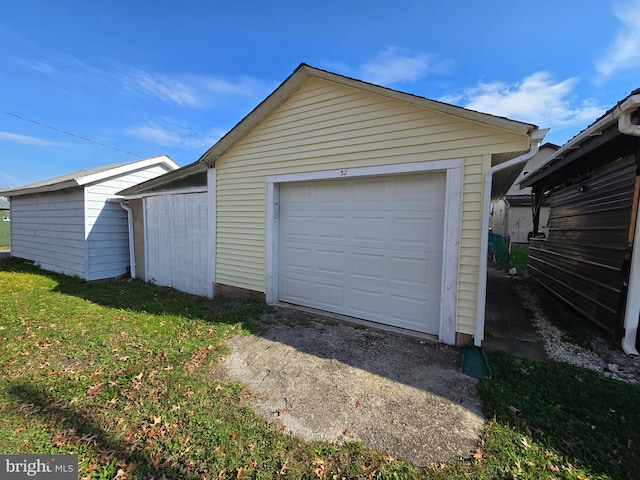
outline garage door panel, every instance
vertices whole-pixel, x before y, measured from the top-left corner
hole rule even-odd
[[[308,302],[312,301],[311,292],[311,283],[307,280],[291,277],[285,279],[282,284],[284,292],[281,293],[292,300],[289,301]]]
[[[320,281],[316,283],[315,290],[315,298],[317,305],[321,306],[330,311],[337,313],[341,313],[344,302],[344,290],[340,284],[333,284]]]
[[[416,285],[420,289],[424,285],[430,286],[436,283],[439,290],[441,273],[434,271],[434,262],[428,259],[404,258],[393,256],[390,262],[390,280],[395,284],[399,283],[403,284]],[[437,264],[437,270],[440,270]]]
[[[339,183],[331,183],[320,189],[315,188],[314,191],[315,195],[312,194],[315,198],[317,204],[330,208],[330,205],[341,204],[346,200],[347,192],[346,185]]]
[[[290,239],[295,240],[307,238],[311,238],[312,231],[315,219],[312,215],[306,214],[308,215],[292,215],[287,219],[289,227],[286,231],[286,234]]]
[[[346,224],[346,219],[343,215],[329,216],[318,215],[316,218],[315,228],[316,238],[330,240],[330,239],[337,240],[345,240]]]
[[[337,250],[328,250],[321,248],[316,248],[314,257],[315,259],[316,270],[323,273],[344,275],[345,259],[345,252]]]
[[[303,270],[310,271],[312,267],[311,263],[312,259],[312,250],[308,248],[288,247],[284,251],[285,254],[282,260],[287,270]]]
[[[413,330],[435,333],[439,331],[440,315],[440,299],[439,295],[428,295],[425,299],[420,300],[397,293],[399,294],[389,294],[390,315],[389,313],[390,323],[396,326]]]
[[[350,297],[350,308],[345,313],[354,316],[361,316],[370,320],[379,321],[383,321],[384,317],[383,304],[383,298],[382,289],[374,289],[353,288],[349,289]]]
[[[371,279],[384,281],[385,275],[385,268],[388,263],[387,261],[388,257],[382,254],[364,253],[361,253],[354,252],[350,254],[351,275],[363,279]]]
[[[444,217],[445,174],[420,174],[420,175],[285,184],[280,186],[279,253],[279,299],[285,301],[437,335],[439,329]]]

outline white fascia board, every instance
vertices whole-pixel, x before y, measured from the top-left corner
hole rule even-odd
[[[142,160],[111,169],[88,175],[76,178],[75,181],[80,185],[85,185],[101,181],[105,179],[122,175],[134,171],[157,165],[163,165],[171,171],[178,169],[180,167],[172,160],[166,156],[161,156]]]

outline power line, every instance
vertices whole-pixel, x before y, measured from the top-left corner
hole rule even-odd
[[[130,155],[140,158],[144,158],[143,156],[126,150],[103,143],[62,129],[19,115],[8,111],[0,110],[0,113],[6,114],[14,117],[37,125],[43,127],[50,129],[59,133],[65,134],[100,146],[121,152]]]

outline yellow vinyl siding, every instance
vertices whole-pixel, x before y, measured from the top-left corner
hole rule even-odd
[[[311,76],[298,90],[216,160],[216,191],[217,213],[216,240],[216,283],[265,292],[266,176],[303,173],[451,159],[463,159],[463,196],[462,201],[458,320],[457,330],[473,334],[476,301],[469,292],[477,291],[477,280],[484,164],[494,153],[527,150],[528,136],[459,118]]]

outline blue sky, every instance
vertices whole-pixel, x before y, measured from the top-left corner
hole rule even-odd
[[[545,141],[563,144],[640,85],[640,0],[541,0],[537,2],[506,0],[439,2],[424,0],[208,1],[126,0],[0,0],[0,187],[10,187],[85,168],[135,159],[167,154],[182,166],[192,162],[247,114],[302,63],[429,98],[552,128]]]

